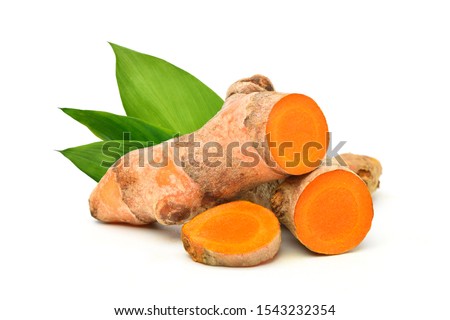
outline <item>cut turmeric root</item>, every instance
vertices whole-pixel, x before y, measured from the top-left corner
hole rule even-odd
[[[311,173],[301,176],[292,176],[286,179],[259,185],[257,188],[241,193],[238,198],[252,201],[261,205],[240,200],[221,205],[206,211],[184,225],[182,229],[182,240],[185,248],[194,261],[212,265],[239,266],[249,266],[256,265],[273,257],[277,252],[279,245],[279,228],[270,211],[262,208],[272,208],[280,221],[293,233],[300,242],[313,252],[324,254],[338,254],[346,252],[360,244],[370,229],[373,216],[372,200],[369,189],[375,191],[382,169],[380,164],[376,159],[360,155],[344,154],[340,156],[348,166],[341,166],[334,160],[331,166],[323,165]]]
[[[324,254],[339,254],[349,251],[361,243],[370,229],[373,216],[373,209],[372,200],[369,188],[374,185],[373,180],[378,184],[379,172],[381,175],[381,165],[366,172],[366,178],[373,177],[365,182],[354,172],[346,167],[333,165],[320,167],[311,173],[301,177],[289,177],[277,188],[271,199],[272,208],[280,220],[304,246],[314,252]],[[359,167],[358,161],[365,156],[352,155],[352,157],[343,157],[348,164],[355,169]]]
[[[326,121],[316,121],[324,116],[315,101],[307,96],[299,94],[293,94],[282,99],[273,107],[268,120],[266,129],[269,134],[275,148],[271,148],[271,154],[274,159],[288,174],[295,175],[299,175],[307,173],[320,164],[326,153],[327,140],[327,136],[322,134],[328,130]],[[297,124],[295,126],[289,125],[293,123]]]
[[[200,212],[234,198],[239,192],[253,188],[260,184],[284,178],[289,174],[303,174],[311,171],[318,167],[327,150],[327,124],[325,118],[317,104],[311,98],[298,94],[286,94],[273,91],[273,86],[267,78],[262,76],[256,76],[236,82],[230,87],[226,101],[221,111],[200,129],[195,132],[153,147],[132,151],[123,157],[112,167],[108,170],[91,195],[89,202],[92,216],[104,222],[121,222],[139,225],[157,221],[163,224],[180,224],[189,220]],[[222,154],[209,161],[205,161],[205,153],[213,145],[217,148],[221,148]]]
[[[200,214],[182,227],[182,240],[185,248],[193,260],[204,264],[236,267],[255,266],[273,258],[278,251],[281,240],[280,225],[274,214],[269,210],[261,206],[245,201],[236,201],[225,204],[219,205]]]

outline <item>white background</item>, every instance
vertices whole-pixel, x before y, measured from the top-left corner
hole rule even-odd
[[[449,158],[448,138],[450,73],[449,10],[443,1],[316,1],[227,1],[2,1],[0,5],[0,115],[3,140],[1,151],[0,294],[0,319],[115,319],[113,307],[190,306],[239,306],[253,308],[260,304],[335,304],[336,314],[332,319],[442,319],[448,317],[449,255]],[[95,183],[54,150],[97,141],[90,132],[57,109],[63,107],[94,109],[123,113],[115,79],[115,60],[108,41],[163,58],[194,74],[222,96],[231,82],[256,73],[268,74],[279,91],[304,93],[314,98],[326,113],[335,144],[340,140],[348,141],[344,151],[370,154],[380,159],[384,167],[381,188],[374,197],[375,215],[372,229],[363,243],[353,252],[337,256],[319,256],[308,253],[288,232],[284,232],[281,250],[275,260],[259,267],[239,269],[205,266],[191,261],[179,241],[179,228],[154,226],[140,228],[100,224],[90,217],[87,200]]]

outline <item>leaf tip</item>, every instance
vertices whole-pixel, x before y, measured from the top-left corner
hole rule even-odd
[[[121,48],[123,47],[115,43],[108,41],[108,43],[116,54],[116,50]]]
[[[76,120],[74,117],[74,111],[76,111],[76,109],[68,108],[59,108],[60,110],[69,116],[75,119]]]

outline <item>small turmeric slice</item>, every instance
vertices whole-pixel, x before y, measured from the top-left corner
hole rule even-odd
[[[210,265],[237,267],[255,266],[273,258],[279,250],[281,239],[280,225],[274,213],[263,207],[247,201],[235,201],[214,207],[200,214],[182,227],[182,239],[184,247],[194,261]]]

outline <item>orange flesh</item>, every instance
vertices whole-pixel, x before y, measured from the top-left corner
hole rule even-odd
[[[269,244],[280,232],[280,228],[278,220],[270,210],[255,204],[245,201],[236,201],[212,208],[197,216],[192,220],[184,225],[181,232],[188,237],[191,242],[213,252],[228,254],[241,254],[251,252],[261,248]]]
[[[370,229],[373,216],[372,198],[366,185],[360,178],[353,173],[343,170],[336,170],[322,174],[314,179],[303,191],[296,205],[294,220],[298,239],[312,251],[325,254],[339,254],[351,250],[363,240]]]
[[[328,144],[327,136],[328,128],[326,120],[321,110],[314,100],[302,94],[291,94],[282,98],[272,109],[266,127],[266,132],[270,137],[272,144],[270,150],[272,156],[276,163],[284,169],[288,174],[299,175],[307,173],[313,170],[320,165],[320,161],[325,157]],[[283,145],[287,146],[283,149]]]

